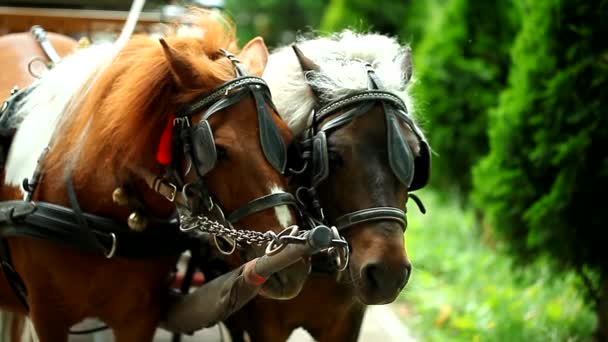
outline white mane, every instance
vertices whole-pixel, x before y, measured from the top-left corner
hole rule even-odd
[[[396,39],[378,34],[356,33],[347,29],[331,36],[298,41],[297,46],[303,53],[320,67],[320,72],[310,72],[308,83],[321,90],[323,100],[330,101],[355,91],[368,89],[368,78],[365,67],[367,63],[371,64],[385,89],[395,93],[404,100],[410,113],[412,113],[412,102],[408,94],[404,79],[403,60],[408,47],[400,45]],[[263,76],[270,88],[278,111],[294,134],[299,134],[307,127],[315,100],[305,79],[301,67],[291,46],[284,46],[276,50],[271,54]]]
[[[34,84],[35,88],[19,102],[19,108],[10,125],[18,129],[17,130],[8,155],[4,184],[16,186],[21,185],[24,178],[30,178],[34,173],[38,159],[43,151],[49,145],[54,134],[61,123],[63,118],[67,117],[75,105],[72,101],[74,95],[78,94],[80,98],[87,90],[93,81],[92,76],[99,68],[115,54],[116,48],[110,43],[106,43],[79,50],[64,59]]]

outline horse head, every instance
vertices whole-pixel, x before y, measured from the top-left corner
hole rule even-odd
[[[262,38],[254,38],[237,53],[235,33],[231,24],[196,11],[189,19],[196,34],[173,32],[159,41],[147,36],[135,36],[114,56],[98,67],[85,86],[87,96],[75,97],[77,104],[68,116],[62,119],[50,149],[43,162],[47,181],[63,183],[64,175],[70,175],[79,194],[82,208],[126,222],[132,209],[115,202],[131,203],[117,199],[116,190],[127,185],[133,189],[146,212],[165,218],[171,216],[177,206],[195,215],[209,216],[228,227],[233,225],[263,232],[271,230],[277,233],[296,223],[294,213],[284,195],[287,184],[284,175],[286,147],[292,139],[290,132],[274,109],[267,86],[260,77],[266,65],[268,52]],[[263,293],[270,298],[294,297],[302,287],[310,268],[303,260],[269,279]],[[236,256],[231,259],[235,266],[243,261]],[[136,229],[147,229],[144,224],[135,224]]]
[[[298,174],[293,181],[299,200],[308,205],[309,213],[317,220],[335,226],[347,238],[351,251],[348,273],[358,297],[366,304],[380,304],[392,302],[407,283],[411,273],[411,264],[404,246],[404,233],[407,225],[404,209],[409,193],[424,186],[428,180],[430,169],[429,146],[410,115],[411,108],[406,90],[412,71],[410,51],[388,38],[377,35],[359,35],[346,33],[336,39],[328,38],[300,42],[292,49],[286,47],[271,55],[269,65],[264,75],[277,99],[277,107],[294,133],[300,135],[295,147],[301,163],[292,167]],[[291,105],[300,100],[301,108]]]

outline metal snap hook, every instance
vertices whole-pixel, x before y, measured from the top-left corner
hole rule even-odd
[[[265,251],[265,254],[270,256],[276,254],[284,248],[287,244],[282,243],[280,239],[285,236],[296,236],[299,229],[297,225],[293,225],[284,229],[278,234],[274,235],[273,240],[269,242]]]

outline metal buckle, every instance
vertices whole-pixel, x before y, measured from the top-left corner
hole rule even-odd
[[[176,198],[177,188],[174,184],[170,182],[166,182],[165,184],[169,187],[171,188],[171,195],[169,196],[164,195],[165,198],[171,202],[174,202],[175,198]]]
[[[112,238],[112,245],[110,251],[104,254],[107,259],[111,259],[115,254],[117,245],[117,240],[116,236],[112,231],[110,234]]]

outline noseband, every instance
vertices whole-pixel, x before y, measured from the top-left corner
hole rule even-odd
[[[375,104],[381,103],[386,120],[387,128],[389,162],[393,172],[400,182],[408,187],[408,191],[412,191],[422,188],[427,184],[430,172],[430,153],[428,145],[418,128],[409,116],[405,103],[395,94],[387,91],[381,90],[382,86],[373,69],[367,64],[367,71],[369,79],[368,90],[348,95],[330,103],[313,112],[311,125],[304,133],[304,138],[298,142],[301,155],[306,164],[303,170],[295,173],[310,172],[310,187],[300,187],[295,194],[299,201],[304,207],[307,201],[314,211],[316,220],[326,223],[322,205],[317,193],[317,188],[325,181],[329,174],[329,160],[327,146],[327,135],[350,122],[356,118],[369,112]],[[397,221],[405,231],[406,225],[406,212],[400,208],[392,207],[372,207],[345,214],[336,219],[335,226],[339,231],[364,222],[386,220]],[[400,120],[409,126],[420,141],[420,155],[416,158],[399,127]],[[351,108],[345,112],[331,119],[322,125],[317,124],[328,117],[345,108]],[[418,205],[425,211],[418,199],[412,195]],[[302,198],[303,192],[307,195],[309,202]]]

